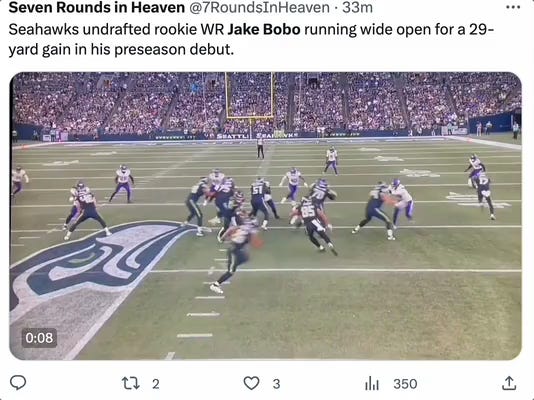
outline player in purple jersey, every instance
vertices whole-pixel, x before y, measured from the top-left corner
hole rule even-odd
[[[469,175],[468,180],[468,186],[472,187],[476,189],[475,183],[474,180],[475,176],[479,174],[481,172],[486,172],[486,167],[478,157],[476,154],[472,154],[469,158],[469,164],[465,170],[463,172],[467,172],[472,169],[472,170]]]

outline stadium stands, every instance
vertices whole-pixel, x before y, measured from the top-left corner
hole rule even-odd
[[[521,85],[517,77],[508,73],[276,73],[273,80],[270,73],[184,73],[20,73],[13,79],[13,118],[16,123],[31,124],[47,128],[53,127],[81,135],[108,134],[151,134],[163,131],[212,134],[260,132],[271,133],[276,129],[315,132],[319,129],[333,130],[339,129],[383,131],[410,128],[425,129],[478,116],[492,115],[512,111],[521,107]],[[247,116],[272,117],[249,121]],[[270,96],[274,86],[274,108]],[[242,119],[228,119],[227,114]]]

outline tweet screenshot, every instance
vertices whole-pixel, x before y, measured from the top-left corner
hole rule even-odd
[[[4,138],[5,191],[1,198],[4,272],[0,276],[4,294],[0,297],[0,400],[340,399],[534,400],[534,217],[531,207],[522,208],[522,199],[532,199],[528,173],[534,166],[534,50],[534,0],[197,0],[4,0],[0,2],[3,67],[1,71]]]

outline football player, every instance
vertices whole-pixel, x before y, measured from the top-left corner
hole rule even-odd
[[[125,165],[121,165],[117,171],[116,169],[116,174],[115,178],[116,188],[109,198],[109,202],[111,202],[113,198],[121,189],[125,189],[127,194],[127,202],[131,204],[131,193],[130,180],[132,185],[134,184],[134,178],[129,168]]]
[[[318,179],[317,182],[313,183],[310,188],[310,192],[308,196],[311,198],[314,203],[318,205],[319,209],[324,210],[324,203],[327,198],[334,201],[337,197],[337,193],[329,188],[328,182],[324,179]]]
[[[80,206],[80,213],[73,224],[69,227],[65,237],[64,238],[65,241],[69,240],[71,235],[79,225],[88,219],[93,219],[99,222],[104,230],[105,230],[106,236],[110,236],[111,233],[107,226],[105,222],[102,218],[97,211],[97,206],[96,197],[90,192],[80,194],[77,198],[78,202]]]
[[[272,211],[274,215],[275,219],[280,219],[280,216],[278,215],[276,206],[272,198],[271,186],[269,181],[265,181],[266,190],[265,193],[265,199],[266,203],[270,208]]]
[[[478,200],[480,207],[483,207],[483,200],[485,199],[488,204],[489,209],[490,213],[490,219],[495,220],[496,218],[494,212],[494,208],[491,197],[490,183],[491,183],[490,179],[484,171],[481,171],[474,177],[475,185],[477,189]]]
[[[215,194],[217,188],[223,183],[225,178],[225,174],[221,172],[221,170],[217,168],[214,168],[208,177],[209,179],[210,191],[213,195],[206,197],[203,203],[203,206],[205,206],[214,199],[214,192]]]
[[[265,181],[262,177],[258,177],[251,185],[250,192],[251,190],[251,202],[252,210],[250,214],[251,217],[256,217],[259,210],[263,213],[264,217],[262,224],[262,229],[266,231],[269,220],[269,213],[266,206],[265,200],[265,196],[267,188]]]
[[[231,278],[239,266],[244,264],[249,260],[249,256],[247,248],[249,243],[256,247],[261,247],[261,241],[257,235],[257,228],[253,221],[246,217],[244,219],[239,226],[232,227],[223,235],[222,239],[230,243],[230,246],[227,251],[227,271],[215,282],[210,285],[210,290],[218,294],[224,294],[221,286],[224,282]]]
[[[331,146],[326,152],[326,165],[323,174],[325,174],[331,165],[335,173],[335,175],[338,175],[337,167],[338,163],[338,155],[337,150],[333,147],[335,146]]]
[[[218,241],[222,243],[224,235],[227,232],[231,225],[240,225],[242,216],[241,209],[243,205],[245,198],[244,194],[240,191],[236,191],[235,193],[228,201],[225,205],[222,211],[223,223],[223,227],[219,231],[217,237]]]
[[[194,185],[193,185],[185,203],[189,211],[189,215],[184,223],[186,225],[190,223],[193,218],[197,217],[197,231],[196,235],[199,237],[204,236],[202,231],[203,219],[203,215],[198,205],[198,201],[202,196],[206,196],[209,191],[208,186],[208,178],[203,177]]]
[[[296,206],[296,197],[300,181],[302,181],[305,187],[309,187],[301,173],[294,167],[284,175],[279,185],[281,188],[287,179],[289,192],[281,201],[282,205],[285,202],[290,199],[293,206]]]
[[[21,166],[17,166],[14,171],[13,169],[12,172],[12,189],[11,196],[13,197],[22,190],[22,179],[24,179],[26,183],[29,183],[29,178],[26,172]]]
[[[334,245],[326,233],[325,225],[331,232],[333,229],[326,216],[322,210],[308,197],[303,197],[301,202],[293,213],[295,215],[299,215],[302,219],[309,239],[320,252],[325,251],[325,246],[321,245],[315,236],[315,232],[324,240],[332,253],[337,257],[338,254],[334,247]]]
[[[475,183],[473,180],[474,176],[478,174],[480,172],[485,172],[486,170],[485,166],[481,161],[476,154],[473,153],[469,158],[469,163],[468,167],[464,170],[464,172],[468,172],[471,168],[472,170],[469,175],[468,180],[468,186],[472,187],[476,189]]]
[[[225,174],[221,172],[221,170],[215,167],[209,175],[209,180],[211,187],[216,186],[222,184],[225,178]]]
[[[221,184],[215,185],[209,196],[210,199],[215,199],[215,204],[217,211],[216,217],[212,218],[209,222],[214,225],[221,223],[221,218],[223,217],[223,213],[230,198],[234,195],[235,185],[233,179],[229,177],[225,178]]]
[[[352,231],[353,234],[358,233],[362,227],[363,227],[374,218],[380,219],[386,223],[387,235],[388,240],[395,240],[393,233],[393,225],[390,218],[382,209],[382,205],[386,202],[392,205],[396,203],[388,197],[389,191],[388,185],[380,181],[369,194],[370,197],[366,206],[366,213],[365,217]]]
[[[70,194],[69,201],[73,203],[70,212],[67,216],[64,224],[63,225],[63,230],[67,230],[69,225],[72,220],[80,211],[80,205],[78,201],[78,197],[83,194],[91,191],[82,181],[78,181],[75,186],[70,189]]]
[[[394,204],[393,223],[395,227],[397,225],[398,217],[401,211],[405,209],[405,214],[408,219],[411,220],[413,216],[414,203],[412,197],[405,187],[401,183],[399,179],[394,179],[389,189],[390,193],[398,199],[400,200]]]

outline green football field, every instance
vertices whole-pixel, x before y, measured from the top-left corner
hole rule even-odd
[[[310,184],[321,175],[327,143],[267,144],[265,160],[256,159],[255,144],[135,144],[62,144],[13,150],[13,163],[26,169],[30,180],[11,206],[11,279],[25,308],[12,311],[11,349],[18,358],[141,359],[297,358],[374,359],[513,359],[521,350],[521,151],[487,144],[442,139],[405,141],[380,140],[341,142],[336,144],[340,156],[339,177],[327,172],[326,178],[339,197],[326,203],[326,212],[334,227],[331,235],[340,256],[317,252],[302,231],[288,225],[291,204],[279,204],[287,188],[278,186],[283,174],[295,165]],[[198,239],[191,230],[178,238],[158,256],[142,257],[136,252],[114,257],[126,243],[103,246],[106,239],[120,239],[121,224],[149,221],[183,221],[188,213],[183,203],[191,186],[217,166],[248,194],[248,186],[259,174],[270,181],[282,220],[271,220],[269,230],[262,233],[264,247],[252,250],[250,259],[224,288],[224,295],[216,295],[207,288],[226,268],[225,245],[217,243],[214,232]],[[35,267],[37,275],[50,275],[50,283],[38,284],[15,267],[22,260],[34,268],[33,253],[63,243],[62,223],[70,208],[69,189],[81,178],[99,198],[99,212],[115,234],[104,239],[97,222],[88,220],[71,235],[72,247],[78,239],[92,235],[85,243],[99,242],[102,248],[86,256],[70,247],[52,248],[63,267],[51,271]],[[415,199],[414,219],[410,221],[401,215],[395,241],[388,241],[383,224],[376,220],[353,236],[350,229],[363,218],[368,194],[375,182],[399,177]],[[488,169],[497,219],[491,222],[488,209],[478,207],[474,190],[467,186],[467,157],[476,152]],[[18,344],[21,327],[44,326],[58,329],[59,343],[55,350],[23,350]],[[72,273],[92,282],[112,270],[134,271],[122,265],[126,263],[145,270],[141,278],[124,288],[79,284],[70,288]],[[119,164],[128,164],[135,179],[134,202],[128,205],[122,193],[109,204],[106,199],[114,188],[114,174]],[[152,245],[152,238],[137,233],[133,238],[140,248]],[[111,252],[103,267],[94,259],[105,246]],[[202,208],[206,222],[216,214],[212,204]]]

